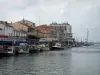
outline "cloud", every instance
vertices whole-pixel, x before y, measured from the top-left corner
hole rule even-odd
[[[99,27],[100,23],[100,16],[99,12],[100,14],[99,8],[100,10],[100,1],[98,0],[0,0],[0,10],[1,8],[0,15],[0,20],[6,20],[15,22],[16,21],[20,20],[24,17],[26,19],[30,20],[34,22],[38,25],[39,25],[39,16],[40,18],[40,24],[44,24],[46,23],[48,24],[52,22],[53,21],[59,22],[63,22],[67,21],[72,25],[73,29],[74,36],[76,36],[80,38],[81,40],[81,38],[85,39],[86,37],[86,31],[88,27],[91,31],[90,36],[90,40],[96,40],[100,41],[99,37],[93,37],[98,35],[96,33],[95,35],[93,34],[97,31],[96,30],[100,31],[98,30],[100,29],[95,27]]]

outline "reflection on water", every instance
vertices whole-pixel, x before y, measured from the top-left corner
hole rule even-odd
[[[53,51],[43,52],[35,54],[31,54],[21,55],[13,57],[14,56],[10,57],[6,57],[0,58],[0,75],[100,75],[100,58],[99,60],[100,54],[100,49],[96,48],[100,46],[95,45],[97,46],[93,46],[86,48],[88,47],[73,48],[60,51]]]

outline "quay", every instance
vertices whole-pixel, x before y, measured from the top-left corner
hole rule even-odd
[[[6,21],[0,21],[0,55],[8,55],[25,54],[34,53],[38,52],[54,50],[63,50],[65,48],[79,47],[84,46],[89,46],[90,44],[86,42],[87,43],[81,42],[77,42],[74,37],[73,39],[72,27],[68,22],[62,23],[52,23],[48,25],[47,24],[36,26],[35,23],[30,21],[26,20],[24,18],[20,21],[18,21],[13,23],[9,23]]]
[[[84,43],[78,42],[76,45],[75,43],[68,45],[64,46],[60,46],[63,44],[59,44],[59,42],[57,46],[57,42],[44,40],[40,40],[36,42],[37,41],[33,42],[35,41],[32,42],[32,39],[31,42],[27,41],[0,41],[0,55],[3,56],[8,56],[22,54],[37,53],[37,52],[50,51],[60,50],[64,50],[64,48],[68,48],[71,47],[69,48],[76,47],[89,46],[91,45],[87,45]]]

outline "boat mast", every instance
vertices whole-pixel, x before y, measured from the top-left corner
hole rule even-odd
[[[89,32],[88,27],[87,30],[87,41],[88,43]]]

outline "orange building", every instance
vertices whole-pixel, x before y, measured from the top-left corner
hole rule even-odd
[[[53,36],[53,31],[56,30],[52,27],[47,25],[39,25],[41,26],[37,26],[36,29],[37,30],[41,32],[43,37],[46,38],[52,38]]]

